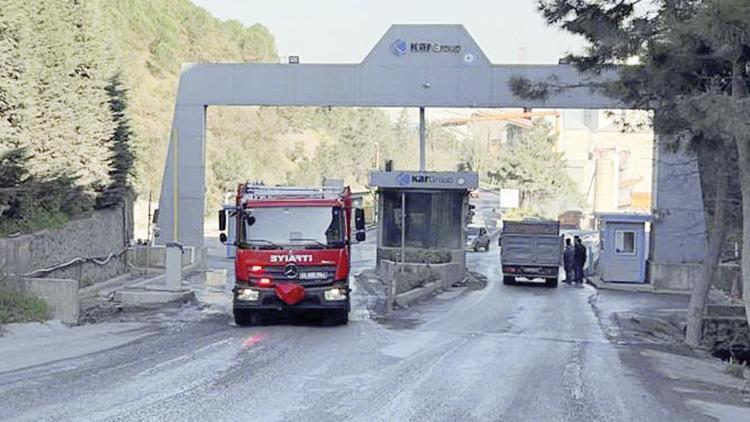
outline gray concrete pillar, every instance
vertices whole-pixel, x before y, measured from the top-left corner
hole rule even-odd
[[[171,132],[159,204],[159,216],[158,221],[159,237],[155,239],[157,244],[165,244],[169,242],[178,242],[188,246],[203,247],[203,230],[205,179],[205,105],[178,105],[176,108],[172,128],[180,128]]]
[[[707,243],[707,232],[703,204],[702,189],[697,159],[695,155],[687,149],[683,141],[676,149],[674,139],[658,136],[655,143],[653,185],[652,191],[653,198],[654,222],[652,226],[650,242],[649,281],[658,288],[680,290],[686,290],[691,288],[696,278],[701,276],[701,266],[705,258]]]

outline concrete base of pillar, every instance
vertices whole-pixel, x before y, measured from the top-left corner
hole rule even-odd
[[[434,294],[441,288],[436,282],[432,282],[421,287],[396,295],[394,299],[395,304],[401,307],[405,307],[410,305]]]
[[[696,281],[702,278],[703,268],[701,263],[667,263],[649,262],[648,267],[649,281],[653,286],[655,290],[674,291],[683,291],[688,292],[692,289]]]

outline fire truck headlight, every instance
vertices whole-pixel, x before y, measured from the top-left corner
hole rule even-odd
[[[336,288],[332,288],[334,289],[329,289],[324,291],[324,297],[326,301],[339,301],[344,300],[348,297],[344,289]]]
[[[256,290],[245,288],[244,289],[240,289],[238,293],[238,300],[245,301],[257,301],[259,298],[259,292]]]

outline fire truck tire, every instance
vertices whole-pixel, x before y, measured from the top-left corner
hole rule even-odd
[[[235,309],[234,312],[234,316],[235,324],[239,326],[256,326],[265,325],[267,321],[267,316],[264,312],[244,309]]]
[[[516,284],[516,280],[514,276],[503,276],[503,284],[508,285],[512,285]]]
[[[235,324],[238,326],[243,326],[250,325],[252,318],[251,311],[239,309],[234,309],[233,313],[234,317]]]
[[[349,321],[349,314],[348,310],[335,310],[328,313],[325,318],[325,322],[332,325],[347,325]]]
[[[546,286],[552,288],[556,288],[558,285],[558,279],[556,278],[548,278],[546,281]]]

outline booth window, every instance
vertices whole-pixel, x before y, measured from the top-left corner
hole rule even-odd
[[[631,231],[617,230],[615,238],[616,243],[615,246],[615,251],[617,254],[628,255],[635,255],[635,231]]]
[[[461,249],[461,220],[463,196],[461,192],[442,191],[444,192],[406,192],[406,201],[404,246],[408,248],[418,248],[429,249],[433,248],[454,249]],[[401,247],[402,203],[401,191],[386,190],[382,192],[383,206],[383,247]]]

